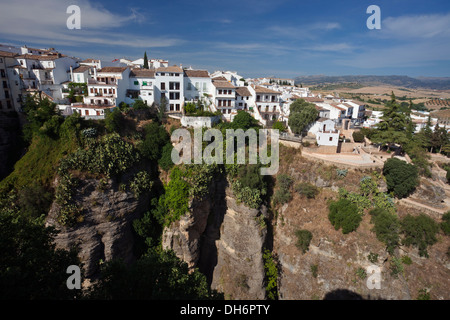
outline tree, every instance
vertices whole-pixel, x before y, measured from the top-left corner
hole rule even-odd
[[[148,110],[149,108],[149,107],[143,100],[139,99],[135,99],[134,103],[132,104],[132,108],[135,110]]]
[[[205,276],[197,270],[190,272],[187,264],[176,257],[174,251],[165,251],[149,250],[149,252],[129,266],[122,261],[114,260],[106,263],[102,266],[101,275],[99,281],[90,288],[86,298],[107,300],[126,299],[137,300],[150,299],[154,300],[159,299],[169,300],[174,299],[183,299],[187,300],[202,299],[218,299],[224,297],[215,291],[209,291]]]
[[[0,299],[34,300],[39,299],[72,299],[80,296],[80,290],[69,290],[65,284],[69,276],[66,272],[68,266],[73,265],[81,266],[75,250],[69,251],[55,248],[54,239],[57,231],[53,228],[44,226],[42,219],[30,219],[22,216],[20,212],[14,208],[0,208],[0,244],[2,251],[0,262]]]
[[[157,115],[158,121],[161,123],[163,123],[165,119],[166,115],[167,100],[165,97],[161,97],[161,98]]]
[[[343,234],[347,234],[357,229],[362,219],[360,214],[358,213],[358,209],[356,205],[350,201],[346,199],[342,199],[330,203],[329,208],[329,213],[328,217],[331,223],[336,230],[342,229]]]
[[[276,129],[280,131],[281,132],[285,132],[287,129],[284,124],[283,122],[277,120],[277,122],[276,120],[272,126],[272,129]]]
[[[248,113],[242,110],[238,110],[236,115],[233,119],[232,123],[231,123],[233,128],[236,129],[242,129],[245,131],[251,128],[255,129],[259,128],[259,126],[258,121],[254,118]]]
[[[364,134],[360,131],[354,131],[352,135],[353,137],[354,142],[355,142],[359,143],[364,142]]]
[[[113,132],[119,132],[119,131],[123,126],[124,122],[124,118],[119,108],[114,108],[113,112],[108,109],[105,110],[105,126],[108,132],[112,133]]]
[[[144,59],[143,68],[145,69],[149,69],[149,67],[147,55],[146,50],[144,54]]]
[[[154,161],[158,161],[162,154],[162,150],[165,145],[169,142],[169,136],[167,132],[163,126],[155,122],[151,122],[144,127],[145,136],[143,141],[140,146],[140,150],[143,155],[150,160]]]
[[[386,178],[387,185],[388,191],[393,192],[395,196],[399,198],[403,198],[407,196],[414,191],[418,183],[418,172],[417,167],[411,164],[406,163],[406,162],[396,158],[389,158],[385,163],[383,169],[383,173]]]
[[[314,104],[308,103],[302,99],[298,99],[291,104],[290,109],[290,114],[288,124],[293,132],[297,134],[301,134],[304,130],[308,128],[308,126],[316,120],[318,116],[318,112]]]
[[[382,120],[377,126],[376,131],[371,138],[373,142],[386,144],[390,147],[391,145],[396,143],[402,145],[402,146],[408,142],[406,131],[407,123],[407,116],[399,110],[400,106],[396,101],[394,93],[392,93],[391,97],[391,101],[386,104],[383,113]]]
[[[399,246],[400,240],[399,234],[400,232],[400,222],[398,218],[395,214],[390,213],[384,209],[376,208],[369,212],[372,217],[371,221],[374,225],[373,231],[376,233],[377,239],[385,244],[387,250],[390,254],[394,254],[394,249]]]
[[[419,255],[422,256],[428,257],[427,248],[437,242],[436,235],[439,229],[439,225],[430,217],[422,213],[418,216],[413,216],[409,215],[405,216],[401,222],[401,230],[404,236],[402,243],[407,246],[413,245],[419,249]]]

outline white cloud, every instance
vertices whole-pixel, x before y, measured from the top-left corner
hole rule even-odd
[[[403,39],[407,40],[420,38],[421,39],[441,38],[443,37],[448,39],[450,36],[450,13],[445,14],[414,15],[395,17],[388,17],[382,21],[381,36],[388,38]]]
[[[183,41],[175,38],[165,37],[153,37],[128,34],[121,31],[121,28],[131,23],[144,23],[145,17],[135,8],[130,8],[129,14],[119,14],[113,13],[104,7],[87,0],[42,0],[38,1],[30,0],[16,0],[2,3],[0,13],[0,36],[7,39],[18,41],[56,45],[75,46],[86,44],[93,44],[136,47],[167,47],[182,43]],[[74,4],[79,5],[81,14],[81,30],[68,30],[66,23],[70,15],[66,13],[67,7]]]

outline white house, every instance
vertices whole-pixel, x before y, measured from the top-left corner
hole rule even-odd
[[[129,85],[127,90],[125,102],[129,104],[134,103],[134,100],[139,99],[143,100],[149,107],[155,102],[154,95],[154,89],[156,80],[155,77],[155,70],[149,69],[132,69],[129,76]]]
[[[315,133],[316,137],[316,141],[318,145],[333,146],[337,146],[339,142],[339,130],[336,130],[335,126],[335,122],[329,119],[322,118],[317,121],[311,128],[309,132]]]
[[[184,69],[184,95],[186,100],[198,100],[206,95],[209,97],[212,96],[214,89],[211,78],[207,70],[200,70]]]
[[[182,68],[176,65],[168,67],[160,67],[155,70],[155,78],[154,97],[154,101],[159,104],[161,102],[161,98],[164,97],[167,103],[166,108],[167,112],[177,113],[181,112],[184,105],[184,72]]]

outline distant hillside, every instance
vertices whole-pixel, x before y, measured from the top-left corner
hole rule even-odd
[[[450,77],[444,77],[440,78],[436,77],[424,77],[414,78],[407,76],[398,76],[394,75],[390,76],[355,75],[339,76],[312,75],[307,76],[300,76],[295,78],[295,83],[298,84],[308,85],[331,84],[348,83],[365,85],[369,86],[382,84],[409,88],[422,88],[438,90],[450,90]]]

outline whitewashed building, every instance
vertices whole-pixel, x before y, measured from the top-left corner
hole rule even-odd
[[[156,80],[155,77],[155,70],[149,69],[132,69],[129,76],[129,85],[127,90],[125,102],[129,104],[134,103],[134,100],[139,99],[145,102],[149,107],[155,102],[154,95],[154,89]]]
[[[214,89],[211,78],[207,70],[200,70],[184,69],[184,93],[185,99],[189,101],[202,99],[200,98],[204,97],[212,97]]]
[[[170,66],[168,67],[160,67],[155,70],[155,78],[154,97],[154,101],[159,104],[161,102],[161,98],[164,97],[167,103],[166,107],[166,111],[170,113],[181,113],[184,106],[184,72],[182,68],[178,66]]]

